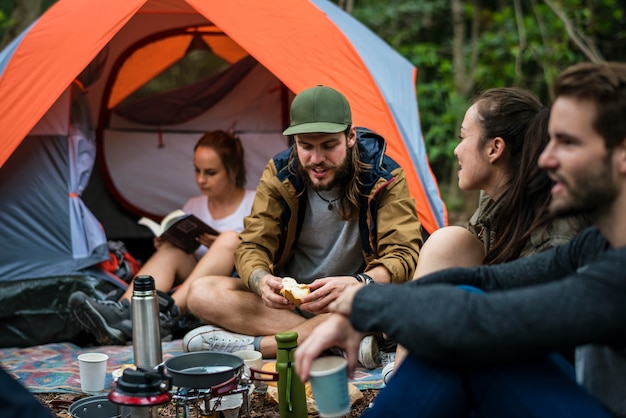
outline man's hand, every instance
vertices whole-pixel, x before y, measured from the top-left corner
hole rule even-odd
[[[359,283],[351,276],[337,276],[335,277],[328,277],[314,280],[309,286],[311,290],[310,294],[302,298],[302,303],[299,308],[315,314],[327,313],[330,312],[329,305],[344,293],[348,288],[355,287],[360,288]]]
[[[329,311],[335,313],[339,313],[349,318],[352,306],[354,298],[357,292],[366,285],[362,283],[356,283],[356,284],[346,287],[340,296],[333,302],[329,306]]]
[[[263,285],[261,288],[261,296],[266,306],[275,309],[287,309],[291,310],[295,309],[295,305],[290,301],[280,294],[280,291],[283,287],[282,278],[271,275],[267,275],[263,280]]]
[[[282,282],[282,278],[273,275],[261,269],[256,269],[250,276],[248,280],[248,287],[255,293],[260,296],[266,306],[275,309],[294,309],[295,305],[281,295],[280,291],[283,287]]]
[[[302,382],[306,382],[309,377],[310,368],[313,361],[324,351],[330,348],[335,347],[341,348],[347,353],[348,367],[348,376],[352,377],[357,366],[358,360],[358,352],[360,343],[365,334],[359,332],[353,329],[348,318],[342,315],[336,314],[331,314],[329,318],[314,329],[304,342],[300,344],[295,353],[296,371]]]

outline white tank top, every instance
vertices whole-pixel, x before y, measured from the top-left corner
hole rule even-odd
[[[250,214],[253,201],[256,192],[253,190],[245,190],[244,196],[238,208],[231,214],[221,219],[214,219],[208,208],[208,197],[204,195],[193,197],[186,202],[182,209],[186,213],[192,213],[213,228],[220,232],[231,231],[241,232],[243,229],[243,219]],[[209,249],[201,244],[195,252],[197,259],[201,258]]]

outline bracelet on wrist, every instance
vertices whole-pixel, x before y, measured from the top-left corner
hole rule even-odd
[[[367,285],[368,285],[375,282],[374,281],[371,276],[368,275],[364,273],[358,273],[358,274],[351,275],[358,281]]]

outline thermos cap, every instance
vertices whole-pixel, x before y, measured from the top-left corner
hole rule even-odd
[[[153,277],[148,275],[140,275],[136,276],[133,282],[133,291],[151,291],[155,290],[155,282]]]

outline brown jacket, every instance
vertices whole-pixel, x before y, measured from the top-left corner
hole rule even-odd
[[[385,145],[383,138],[368,130],[357,128],[358,144],[362,159],[373,166],[372,170],[363,176],[363,204],[359,214],[359,226],[366,270],[383,264],[391,274],[392,282],[399,283],[410,280],[414,273],[422,240],[420,224],[417,217],[414,199],[410,196],[404,170],[390,158],[384,155]],[[251,273],[260,268],[271,273],[288,261],[299,233],[303,214],[300,209],[304,207],[302,202],[306,197],[304,182],[288,170],[290,148],[274,157],[265,168],[260,181],[250,215],[244,221],[244,229],[241,235],[241,242],[235,254],[235,265],[240,276],[246,284]]]

